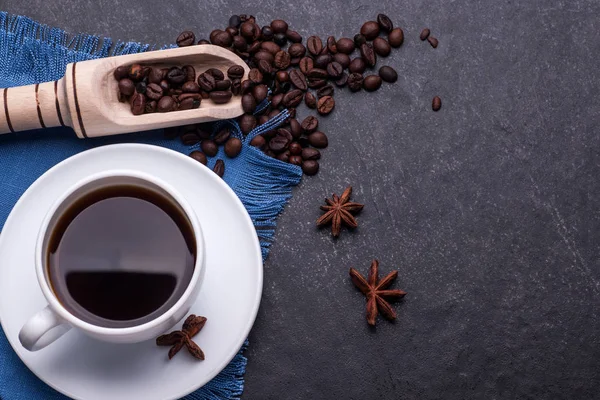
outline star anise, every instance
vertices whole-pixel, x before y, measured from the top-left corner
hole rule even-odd
[[[169,359],[179,352],[184,345],[191,355],[200,360],[204,360],[205,358],[204,354],[200,347],[190,339],[193,337],[202,329],[207,320],[205,317],[199,316],[192,314],[187,318],[183,324],[182,329],[160,336],[156,340],[156,344],[159,346],[171,346],[168,355]]]
[[[358,271],[353,268],[349,271],[351,279],[354,284],[366,297],[367,301],[366,311],[367,322],[374,327],[378,312],[382,314],[386,319],[392,320],[396,320],[396,313],[392,308],[386,299],[390,300],[403,298],[407,293],[401,290],[386,290],[397,276],[399,271],[392,271],[378,283],[378,261],[373,259],[369,272],[367,281]]]
[[[355,217],[351,214],[358,212],[363,209],[364,205],[349,201],[352,192],[352,188],[350,185],[339,198],[336,194],[333,194],[332,199],[325,199],[327,206],[320,206],[321,210],[326,211],[317,221],[317,226],[322,226],[331,223],[332,227],[332,234],[335,238],[339,236],[341,229],[342,223],[353,229],[358,226]]]

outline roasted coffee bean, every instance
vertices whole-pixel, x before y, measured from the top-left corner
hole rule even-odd
[[[215,35],[211,38],[212,45],[213,44],[222,47],[228,47],[232,45],[233,41],[233,37],[229,32],[225,31],[220,31]]]
[[[297,142],[292,142],[288,147],[289,150],[291,155],[300,155],[302,152],[302,146]]]
[[[286,163],[289,162],[290,154],[289,150],[285,150],[277,155],[276,158],[281,161]]]
[[[208,164],[207,163],[207,158],[205,154],[200,151],[196,150],[189,154],[189,156],[204,165]]]
[[[288,107],[287,110],[288,110],[289,118],[295,118],[296,116],[296,108],[294,107]]]
[[[243,95],[241,100],[242,108],[245,113],[253,113],[256,108],[257,104],[255,99],[252,94],[248,93]]]
[[[373,21],[366,21],[361,28],[360,33],[368,40],[372,40],[376,38],[379,34],[380,30],[379,24],[377,22]]]
[[[309,71],[308,71],[306,75],[308,78],[319,79],[325,79],[329,76],[326,70],[318,68],[314,68]]]
[[[256,147],[261,148],[259,149],[264,149],[266,145],[266,141],[264,137],[261,135],[257,135],[250,141],[250,145]]]
[[[318,125],[318,120],[316,117],[312,116],[308,116],[302,121],[301,126],[302,128],[306,134],[309,134],[313,132],[317,129]]]
[[[246,22],[242,23],[239,29],[240,29],[240,33],[243,37],[247,39],[247,40],[254,41],[255,30],[254,23],[249,22]]]
[[[367,43],[364,43],[360,48],[361,56],[367,65],[367,66],[374,67],[376,63],[377,59],[376,53],[374,51],[371,45]]]
[[[273,42],[268,41],[266,42],[262,42],[261,45],[261,50],[267,51],[273,55],[274,55],[281,50],[280,46],[279,46]]]
[[[263,75],[261,71],[260,70],[256,68],[252,68],[248,74],[248,78],[252,83],[257,84],[261,83],[263,79]]]
[[[278,71],[276,74],[276,78],[280,83],[287,82],[290,80],[289,73],[286,71]]]
[[[314,63],[315,67],[322,69],[326,69],[327,65],[333,60],[332,56],[328,54],[324,54],[326,55],[320,55],[316,57]]]
[[[197,44],[199,45],[203,45],[210,44],[210,41],[206,39],[203,39],[199,40]]]
[[[212,140],[203,140],[201,144],[201,151],[209,157],[214,157],[218,152],[218,145]]]
[[[239,35],[235,35],[232,40],[232,44],[233,48],[241,52],[245,52],[248,48],[248,45],[245,38]]]
[[[297,138],[297,142],[304,148],[308,147],[310,144],[308,139],[306,136],[302,136],[302,137]]]
[[[350,64],[348,68],[351,73],[357,73],[361,74],[365,71],[366,67],[366,63],[365,62],[361,57],[356,57],[358,58],[353,59]]]
[[[195,82],[191,81],[188,81],[183,84],[181,88],[184,93],[199,93],[200,89],[199,85]],[[149,90],[150,86],[148,86]],[[155,84],[150,84],[153,85]],[[162,96],[162,91],[161,94]]]
[[[233,137],[232,137],[228,139],[228,140],[225,144],[224,150],[226,155],[231,158],[233,158],[237,157],[240,153],[242,149],[242,142],[239,138]]]
[[[186,76],[186,81],[195,81],[196,77],[195,70],[193,66],[189,65],[184,65],[182,68]]]
[[[179,102],[178,110],[187,110],[199,107],[200,103],[199,101],[192,98],[185,98],[185,99]]]
[[[245,22],[250,22],[255,23],[255,17],[251,15],[241,14],[240,17],[242,23]]]
[[[241,86],[241,90],[242,94],[244,94],[250,92],[254,86],[254,84],[251,80],[247,79],[247,80],[242,81]],[[262,73],[261,76],[262,78]]]
[[[241,94],[241,80],[239,79],[233,79],[231,85],[231,90],[232,94],[236,96]]]
[[[149,83],[155,83],[159,84],[165,77],[164,71],[163,70],[159,68],[153,67],[150,71],[148,78]]]
[[[299,65],[300,70],[303,74],[307,74],[308,72],[314,68],[314,63],[313,59],[308,57],[305,57],[300,60]]]
[[[303,130],[300,123],[296,120],[298,119],[292,117],[292,118],[289,119],[290,131],[292,135],[293,139],[297,139],[303,134]]]
[[[252,91],[252,95],[253,95],[257,103],[258,104],[259,104],[268,97],[268,89],[266,85],[262,84],[255,86]]]
[[[278,109],[274,109],[270,111],[268,115],[269,119],[271,119],[277,117],[280,113],[282,111],[276,110]]]
[[[230,91],[224,90],[217,90],[209,93],[209,98],[216,104],[224,104],[230,101],[232,94]]]
[[[234,37],[239,34],[239,30],[236,28],[228,27],[224,30],[228,33],[233,37]]]
[[[259,60],[258,63],[258,69],[264,74],[270,75],[273,71],[273,69],[271,65],[268,61],[264,60]]]
[[[145,109],[145,113],[151,113],[156,112],[158,102],[155,100],[151,100],[153,101],[147,101],[146,104]]]
[[[388,35],[388,40],[391,47],[395,48],[399,47],[403,44],[404,36],[403,32],[401,28],[394,28]]]
[[[229,140],[230,136],[231,136],[230,129],[226,127],[226,128],[221,129],[220,131],[216,133],[213,139],[217,145],[222,145]]]
[[[344,69],[340,63],[333,61],[327,66],[327,71],[330,77],[333,78],[339,78],[342,74]]]
[[[282,50],[275,54],[274,62],[274,66],[279,69],[286,69],[289,67],[291,58],[290,54],[286,51]]]
[[[393,30],[393,23],[389,17],[387,15],[383,14],[378,14],[377,19],[377,21],[382,32],[389,32]]]
[[[289,74],[290,82],[298,89],[305,91],[308,89],[306,79],[304,75],[300,70],[294,69],[292,70],[291,70]]]
[[[129,78],[133,80],[134,81],[138,81],[142,79],[144,71],[143,67],[139,64],[132,64],[129,68],[128,74]]]
[[[210,126],[205,123],[203,124],[199,124],[195,125],[196,127],[196,132],[202,140],[205,140],[210,138],[212,134],[212,126]]]
[[[177,96],[177,100],[180,102],[188,98],[191,98],[195,100],[200,100],[201,98],[201,97],[199,93],[184,93],[182,94]]]
[[[157,107],[157,111],[160,112],[167,112],[172,111],[175,105],[175,100],[170,96],[163,96],[158,102]]]
[[[337,42],[337,51],[344,54],[350,54],[354,51],[355,47],[355,44],[353,40],[348,38],[340,38]]]
[[[173,67],[171,68],[170,68],[167,74],[167,80],[172,84],[181,84],[186,81],[186,75],[184,71],[180,68],[178,67]]]
[[[294,165],[301,166],[303,161],[302,160],[301,156],[297,155],[292,155],[290,151],[290,155],[288,161],[289,163]]]
[[[138,92],[136,92],[132,95],[131,100],[131,110],[134,115],[140,115],[144,113],[147,101],[145,95]]]
[[[205,73],[203,73],[198,76],[197,82],[200,88],[205,91],[209,92],[215,89],[216,83],[215,79],[212,75]]]
[[[373,46],[374,50],[379,56],[386,57],[390,54],[391,50],[391,47],[388,42],[384,39],[380,37],[377,37],[373,42]]]
[[[154,83],[150,83],[146,88],[146,96],[152,100],[159,100],[163,95],[163,91],[159,84]],[[192,83],[195,85],[194,81]]]
[[[366,37],[359,33],[354,36],[354,43],[356,48],[360,48],[361,45],[366,43],[367,41]]]
[[[203,73],[210,75],[214,77],[215,81],[220,81],[225,79],[225,74],[220,70],[216,68],[209,68]]]
[[[229,18],[228,25],[229,27],[238,28],[240,27],[241,21],[240,17],[237,15],[233,15]]]
[[[432,36],[429,36],[427,39],[427,40],[433,48],[437,48],[439,41],[438,43],[438,39]]]
[[[338,52],[337,47],[337,42],[334,36],[329,36],[327,39],[326,46],[330,54],[335,54]]]
[[[430,30],[427,28],[424,28],[420,34],[420,40],[424,41],[428,38],[430,34]]]
[[[300,43],[293,43],[293,44],[289,46],[288,51],[291,57],[293,58],[302,57],[306,54],[306,50],[305,46]]]
[[[279,20],[274,20],[272,21],[270,26],[274,33],[286,33],[288,29],[288,24],[285,20],[277,19]]]
[[[318,161],[314,160],[307,160],[302,162],[302,169],[303,173],[309,176],[317,174],[319,170],[319,165]]]
[[[281,46],[285,46],[287,43],[287,39],[286,35],[282,33],[277,33],[279,34],[275,34],[273,40],[277,45]]]
[[[310,78],[306,81],[308,82],[308,87],[312,89],[318,89],[324,87],[326,84],[327,86],[327,80],[323,79],[315,78]]]
[[[227,75],[229,79],[233,80],[242,78],[245,72],[244,68],[242,66],[238,65],[232,65],[227,71]]]
[[[370,92],[375,91],[381,87],[382,81],[381,77],[377,75],[369,75],[364,78],[363,83],[363,87],[365,90]]]
[[[268,115],[262,115],[258,118],[257,123],[258,127],[259,126],[264,124],[265,123],[270,119]]]
[[[278,153],[283,151],[286,150],[290,143],[290,142],[289,138],[284,135],[282,135],[278,133],[278,134],[271,139],[269,141],[269,148],[274,152]]]
[[[138,82],[135,87],[135,91],[138,93],[145,94],[147,89],[147,87],[146,83],[142,81],[143,82]]]
[[[281,105],[284,95],[283,93],[279,93],[279,94],[273,96],[271,100],[271,106],[275,108],[277,108]]]
[[[311,146],[318,148],[326,148],[328,145],[328,139],[326,135],[322,132],[321,131],[317,131],[312,133],[307,137]]]
[[[302,158],[304,160],[316,160],[320,159],[321,155],[320,153],[317,149],[306,147],[308,148],[303,148],[301,152]]]
[[[209,99],[209,92],[203,91],[203,89],[200,93],[202,99]]]
[[[176,40],[176,44],[180,47],[189,46],[194,44],[196,39],[194,33],[190,31],[185,31],[181,33],[180,33]]]
[[[320,98],[317,105],[317,110],[320,115],[327,115],[332,112],[335,106],[335,100],[330,96],[325,96],[321,98]]]
[[[302,42],[302,37],[298,32],[294,31],[288,29],[288,30],[286,33],[286,37],[290,42],[294,43],[298,43]]]
[[[119,90],[123,95],[128,96],[132,96],[135,91],[135,85],[133,81],[131,79],[127,78],[122,78],[124,79],[119,80],[118,85]]]
[[[433,111],[439,111],[441,108],[441,99],[439,96],[435,96],[432,101],[432,107]]]
[[[345,72],[334,82],[336,86],[341,87],[342,87],[346,86],[348,79],[348,74],[346,74]]]
[[[253,115],[249,114],[245,114],[241,116],[238,122],[241,130],[243,134],[247,134],[255,128],[257,124],[257,120],[256,119]]]
[[[327,85],[317,90],[317,96],[319,99],[326,96],[333,96],[334,92],[334,90],[333,86],[329,85]]]
[[[181,142],[185,145],[187,146],[191,146],[196,144],[200,142],[200,137],[194,132],[188,132],[183,134],[180,138]]]
[[[166,93],[169,92],[171,86],[170,85],[166,80],[162,80],[159,84],[159,85],[163,91],[164,94],[168,94]]]
[[[387,66],[384,66],[379,69],[379,75],[382,79],[384,81],[392,83],[397,81],[398,77],[398,75],[396,71],[391,67]]]
[[[121,81],[120,80],[128,77],[129,75],[129,67],[125,66],[120,66],[116,68],[113,73],[114,77],[117,81]]]
[[[310,36],[307,40],[307,46],[306,46],[310,54],[314,56],[318,56],[322,50],[323,49],[323,45],[321,39],[317,36]]]
[[[282,103],[287,108],[291,107],[295,107],[299,105],[303,98],[303,93],[304,92],[299,89],[295,89],[285,94]]]
[[[317,105],[317,100],[313,94],[309,92],[306,92],[304,100],[307,107],[313,109],[315,109]]]
[[[226,80],[217,81],[215,85],[215,90],[226,91],[224,90],[229,90],[231,87],[231,81],[228,79],[224,79]]]
[[[341,65],[345,69],[349,67],[351,61],[349,56],[346,54],[340,53],[338,53],[334,55],[333,59]]]
[[[225,165],[223,160],[219,159],[218,159],[215,164],[213,168],[213,172],[215,172],[218,176],[222,178],[224,176],[225,170]]]
[[[274,33],[271,27],[269,26],[263,26],[261,29],[261,35],[263,40],[272,40],[274,35]]]

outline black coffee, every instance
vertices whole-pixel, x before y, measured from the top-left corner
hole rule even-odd
[[[173,306],[187,288],[193,274],[196,254],[195,241],[192,226],[180,207],[161,194],[149,189],[131,185],[120,185],[96,190],[81,198],[62,214],[50,236],[46,260],[51,286],[60,302],[70,313],[87,322],[104,327],[126,327],[138,325],[154,319]]]

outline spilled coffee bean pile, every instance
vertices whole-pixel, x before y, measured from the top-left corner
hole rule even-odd
[[[239,95],[241,91],[241,79],[245,72],[243,67],[238,65],[230,67],[227,71],[227,76],[219,69],[211,68],[201,73],[196,80],[196,72],[193,66],[189,65],[164,68],[145,66],[138,64],[127,66],[121,66],[115,69],[114,76],[118,82],[119,96],[120,101],[129,101],[132,113],[137,116],[145,113],[179,111],[199,108],[201,103],[202,99],[209,99],[216,104],[223,104],[229,102],[233,95]]]
[[[255,17],[248,15],[233,15],[224,30],[216,29],[211,32],[208,40],[202,39],[197,42],[193,32],[187,31],[180,34],[176,42],[180,46],[211,44],[227,48],[242,58],[251,69],[247,80],[241,81],[242,104],[245,114],[238,118],[240,128],[244,135],[278,115],[285,108],[292,114],[283,126],[254,137],[250,143],[271,157],[300,166],[306,175],[315,175],[319,169],[320,149],[328,146],[328,136],[320,130],[317,116],[310,115],[300,122],[296,117],[296,108],[303,103],[321,116],[329,115],[336,107],[334,96],[336,90],[347,86],[351,92],[379,90],[383,82],[394,82],[399,78],[397,73],[391,66],[382,66],[378,71],[374,70],[379,58],[388,56],[393,48],[400,47],[405,39],[401,28],[395,28],[389,17],[379,13],[376,21],[367,21],[353,38],[345,37],[338,39],[330,35],[325,41],[317,36],[309,36],[305,42],[300,34],[290,28],[287,22],[279,19],[261,27],[257,23]],[[201,151],[192,152],[191,157],[205,163],[206,157],[216,154],[218,148],[216,138],[206,137],[208,130],[201,125],[180,127],[180,133],[183,142],[202,141]],[[256,114],[256,107],[265,99],[270,99],[270,106]],[[169,135],[176,134],[170,130]]]

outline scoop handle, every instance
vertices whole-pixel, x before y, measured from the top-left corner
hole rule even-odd
[[[59,126],[71,126],[71,120],[66,100],[64,78],[55,81],[16,87],[0,89],[0,134],[21,131]]]

